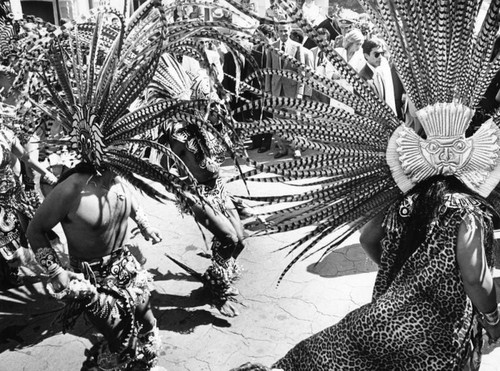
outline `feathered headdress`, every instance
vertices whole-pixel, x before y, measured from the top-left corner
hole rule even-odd
[[[417,2],[402,2],[364,2],[391,48],[398,71],[403,81],[409,97],[416,107],[416,115],[426,134],[425,140],[419,137],[409,128],[401,125],[392,135],[387,152],[387,160],[398,186],[405,192],[421,181],[433,175],[454,175],[474,191],[485,197],[496,187],[500,179],[500,129],[491,121],[484,123],[476,133],[465,139],[465,133],[470,124],[477,105],[492,78],[500,67],[500,57],[490,62],[493,45],[498,29],[499,1],[492,1],[478,35],[473,34],[481,1],[463,1]]]
[[[0,58],[2,65],[0,65],[0,101],[4,102],[14,114],[8,125],[15,133],[22,143],[27,142],[41,126],[47,126],[48,118],[38,110],[31,109],[33,105],[30,101],[44,102],[50,99],[49,93],[44,89],[40,79],[36,75],[35,71],[42,71],[47,61],[41,56],[38,49],[32,49],[33,42],[45,37],[56,29],[54,25],[32,16],[28,16],[15,20],[8,5],[3,1],[0,5]]]
[[[477,105],[489,82],[500,66],[500,57],[490,60],[494,39],[498,29],[498,0],[492,0],[481,29],[476,36],[474,31],[480,0],[445,0],[430,2],[415,0],[361,0],[388,46],[409,98],[417,107],[417,115],[426,133],[425,140],[399,121],[390,109],[327,42],[322,40],[291,1],[278,1],[290,19],[315,41],[328,59],[353,88],[354,92],[349,91],[268,45],[263,46],[298,68],[298,72],[263,69],[258,73],[283,76],[301,82],[353,109],[349,111],[322,103],[279,97],[270,97],[260,91],[261,98],[241,107],[239,111],[260,108],[273,113],[274,117],[255,122],[239,123],[239,127],[249,135],[274,131],[298,148],[312,150],[309,155],[295,160],[261,164],[250,161],[254,169],[245,174],[247,182],[284,182],[296,188],[296,192],[284,196],[243,197],[265,205],[282,204],[278,211],[262,212],[267,233],[282,232],[312,226],[305,236],[285,248],[297,253],[282,275],[297,261],[319,251],[327,254],[374,216],[384,211],[417,183],[435,174],[454,175],[479,194],[498,198],[498,183],[500,179],[500,131],[497,126],[500,119],[498,113],[471,137],[466,138],[465,133]],[[235,0],[227,1],[240,11],[246,12]],[[264,22],[273,21],[247,13]],[[263,172],[274,176],[257,177]]]
[[[97,170],[110,169],[152,197],[159,198],[166,197],[144,182],[140,177],[160,182],[170,191],[177,193],[177,186],[164,170],[129,153],[130,145],[163,149],[153,142],[136,137],[162,123],[172,112],[175,102],[165,102],[143,106],[130,112],[129,107],[141,94],[153,77],[166,40],[167,29],[164,11],[160,0],[150,0],[143,4],[127,21],[120,12],[108,7],[94,9],[86,20],[67,24],[57,29],[45,39],[38,39],[31,50],[42,52],[42,56],[47,62],[47,68],[38,72],[51,96],[51,105],[38,103],[37,107],[54,120],[61,123],[68,135],[66,141],[57,141],[78,151],[83,161],[93,166]],[[111,18],[119,19],[118,25],[112,22]]]
[[[197,142],[204,155],[207,168],[212,171],[216,171],[223,159],[216,158],[227,152],[234,156],[239,147],[238,138],[234,132],[233,121],[229,115],[223,103],[220,99],[213,84],[213,80],[208,74],[200,72],[196,78],[192,79],[177,60],[169,53],[164,53],[160,59],[156,72],[146,92],[146,102],[150,104],[160,102],[176,102],[176,109],[165,121],[163,127],[166,131],[173,131],[177,125],[181,125],[197,138]],[[179,164],[182,164],[175,154],[165,148],[164,154],[171,160]],[[196,185],[196,179],[192,178],[189,171],[185,166],[181,165],[184,173],[191,177],[190,182]],[[153,139],[157,139],[161,135],[153,130],[150,134]],[[195,186],[192,193],[197,193]]]

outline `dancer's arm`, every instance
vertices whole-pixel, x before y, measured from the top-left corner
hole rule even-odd
[[[35,170],[43,176],[44,181],[50,185],[53,185],[57,183],[57,178],[51,171],[47,169],[42,165],[35,159],[30,157],[30,154],[22,146],[16,137],[11,148],[13,154],[26,164],[29,168]]]
[[[161,235],[158,230],[150,225],[146,215],[140,206],[137,200],[134,195],[130,194],[131,202],[131,211],[130,216],[138,226],[139,230],[147,242],[151,239],[153,245],[162,241]]]
[[[465,291],[474,305],[481,314],[481,321],[490,337],[495,340],[500,337],[500,319],[497,307],[496,292],[491,272],[486,260],[486,256],[483,243],[483,231],[480,223],[475,217],[471,216],[464,220],[461,224],[457,238],[457,259]]]
[[[385,230],[382,226],[383,218],[383,213],[375,217],[362,227],[361,232],[360,239],[360,243],[363,248],[369,257],[378,265],[380,265],[382,252],[381,241],[385,234]]]
[[[34,252],[37,261],[41,266],[47,270],[53,284],[55,291],[60,291],[68,286],[71,275],[62,267],[56,252],[51,246],[47,234],[60,222],[64,220],[73,206],[74,202],[81,190],[81,185],[74,181],[73,176],[58,184],[48,196],[37,210],[33,218],[28,225],[27,235],[30,245]]]

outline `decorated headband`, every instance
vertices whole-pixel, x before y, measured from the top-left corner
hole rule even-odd
[[[389,142],[386,154],[386,158],[398,187],[404,192],[408,191],[419,182],[436,175],[453,175],[459,179],[471,189],[486,198],[500,181],[500,130],[491,119],[481,125],[479,129],[470,137],[466,138],[465,134],[475,111],[459,103],[437,103],[416,111],[416,115],[425,131],[427,138],[423,139],[412,129],[404,125],[396,129]]]

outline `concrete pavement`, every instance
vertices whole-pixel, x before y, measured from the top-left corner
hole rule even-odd
[[[172,203],[160,205],[142,196],[141,203],[150,217],[151,224],[161,230],[164,240],[157,246],[151,246],[140,237],[135,237],[147,259],[146,266],[154,275],[156,290],[153,295],[152,302],[159,326],[163,343],[159,364],[170,371],[226,371],[250,360],[269,365],[282,356],[300,340],[335,323],[348,312],[369,301],[377,267],[366,256],[357,242],[358,234],[354,235],[344,243],[340,249],[331,253],[316,264],[316,259],[299,262],[285,277],[280,285],[276,286],[279,275],[290,259],[285,252],[276,250],[303,233],[298,231],[269,236],[250,237],[240,260],[246,270],[238,284],[243,302],[237,305],[240,315],[234,318],[226,318],[208,305],[200,284],[166,257],[167,252],[202,273],[210,263],[203,252],[208,251],[198,228],[191,217],[182,217]],[[45,294],[43,283],[34,275],[28,278],[25,286],[0,293],[0,371],[46,371],[50,370],[69,371],[80,370],[85,359],[85,352],[96,340],[91,327],[81,318],[74,329],[63,335],[59,328],[51,325],[60,306]],[[492,347],[485,350],[481,371],[500,370],[500,349]],[[267,185],[252,185],[252,192],[275,192]],[[279,185],[278,193],[286,191],[285,186]],[[27,276],[39,273],[25,269]],[[232,168],[225,168],[226,175],[232,172]],[[263,154],[260,160],[271,158]],[[236,184],[229,187],[242,187]]]

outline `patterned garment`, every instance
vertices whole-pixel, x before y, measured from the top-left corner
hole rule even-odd
[[[387,216],[384,224],[387,232],[382,244],[383,250],[380,269],[376,280],[372,302],[351,312],[337,324],[314,335],[298,344],[272,367],[288,371],[379,370],[462,370],[470,350],[473,324],[473,307],[464,290],[455,253],[456,240],[461,223],[475,216],[486,232],[485,249],[490,265],[492,257],[492,223],[490,215],[481,210],[479,202],[470,196],[456,193],[450,194],[438,217],[428,228],[427,236],[424,241],[403,265],[394,278],[390,273],[395,261],[395,255],[401,239],[402,224],[414,204],[410,195]]]
[[[172,125],[169,134],[171,138],[180,142],[186,146],[187,150],[194,154],[196,160],[198,165],[201,169],[205,169],[216,174],[219,172],[221,164],[224,162],[226,150],[212,134],[206,131],[200,130],[197,128],[190,128],[179,122]],[[214,210],[228,216],[226,208],[226,200],[228,196],[223,182],[221,178],[217,177],[214,182],[210,180],[210,184],[198,183],[197,187],[198,193]],[[191,209],[184,209],[179,202],[177,205],[181,213],[190,214]]]
[[[227,212],[226,202],[228,195],[223,182],[219,176],[216,180],[214,185],[208,186],[209,185],[199,184],[198,187],[199,193],[208,204],[217,212],[221,213],[227,217],[229,216]]]
[[[4,194],[10,191],[18,186],[19,182],[11,166],[11,158],[12,156],[11,149],[15,141],[15,137],[13,132],[5,127],[1,127],[0,130],[0,194]]]
[[[25,193],[11,166],[11,149],[15,139],[13,132],[5,128],[1,128],[0,131],[0,254],[5,260],[9,261],[15,258],[17,249],[22,246],[28,247],[24,234],[22,230],[18,215],[23,214],[30,220],[41,202],[34,200],[33,196]]]
[[[71,266],[75,272],[84,274],[85,278],[97,287],[97,297],[90,302],[80,301],[71,301],[66,307],[62,319],[65,330],[71,328],[79,316],[83,313],[105,337],[110,352],[100,358],[100,365],[106,365],[106,369],[129,363],[134,361],[141,356],[141,349],[137,349],[138,345],[137,338],[141,326],[135,318],[136,307],[148,300],[153,286],[152,276],[139,264],[129,250],[128,246],[124,246],[104,257],[87,261],[70,257]]]
[[[171,131],[170,136],[174,139],[184,144],[189,151],[194,154],[199,167],[215,173],[219,171],[221,165],[224,161],[226,151],[224,147],[212,133],[193,126],[188,126],[182,123],[178,122],[171,126]]]
[[[228,217],[227,209],[226,204],[226,200],[228,196],[224,183],[221,178],[217,178],[213,185],[199,184],[197,185],[198,193],[203,199],[215,212],[220,213]],[[181,202],[176,202],[176,206],[181,214],[192,214],[192,211],[188,205],[184,206]]]

